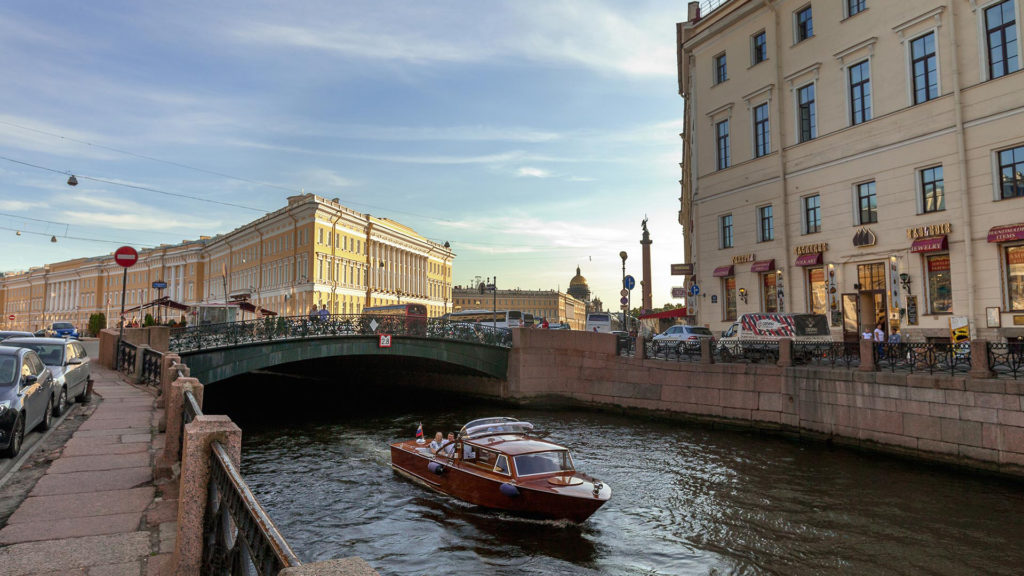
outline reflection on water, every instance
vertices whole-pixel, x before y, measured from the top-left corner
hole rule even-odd
[[[364,558],[383,574],[570,574],[574,575],[785,574],[1020,574],[1024,561],[1024,489],[1021,484],[967,475],[921,464],[757,435],[719,431],[589,412],[520,410],[441,397],[419,397],[403,404],[381,398],[345,398],[326,403],[341,406],[330,413],[269,422],[259,409],[232,413],[244,429],[242,473],[300,558],[307,562],[356,555]],[[472,506],[413,484],[391,471],[388,443],[411,436],[421,420],[427,436],[456,429],[470,419],[490,415],[509,415],[533,422],[555,441],[572,447],[578,468],[607,482],[613,489],[612,500],[582,525],[521,519]]]

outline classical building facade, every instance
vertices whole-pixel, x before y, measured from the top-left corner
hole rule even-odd
[[[545,318],[551,323],[565,323],[575,330],[585,329],[586,317],[586,303],[568,294],[555,290],[523,290],[519,289],[497,290],[497,294],[491,291],[481,293],[478,287],[468,287],[456,286],[453,290],[454,311],[467,310],[517,310],[534,315],[537,322]]]
[[[430,316],[439,316],[451,309],[451,282],[454,254],[449,247],[426,239],[404,224],[347,209],[337,201],[306,194],[290,197],[287,206],[225,234],[139,251],[139,262],[126,271],[125,306],[130,309],[164,295],[186,305],[240,301],[285,315],[305,314],[314,306],[336,313],[358,313],[366,306],[402,303],[426,304]],[[102,311],[113,326],[121,304],[123,268],[115,263],[111,254],[56,263],[4,275],[0,280],[0,305],[4,311],[3,326],[7,329],[39,329],[56,320],[68,320],[83,328],[91,314]]]
[[[684,229],[686,261],[696,264],[691,282],[699,285],[698,322],[720,331],[744,312],[773,311],[826,313],[835,336],[850,338],[879,321],[913,340],[950,338],[950,323],[969,322],[972,336],[996,339],[1024,337],[1024,96],[1024,74],[1020,73],[1022,0],[726,0],[701,16],[698,2],[690,2],[688,21],[677,25],[679,91],[685,100],[680,222]]]

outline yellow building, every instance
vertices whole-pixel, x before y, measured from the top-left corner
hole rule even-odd
[[[685,98],[680,221],[684,229],[686,261],[693,263],[701,297],[695,298],[699,322],[720,331],[744,312],[774,311],[827,313],[835,336],[851,338],[880,320],[914,340],[949,337],[950,319],[967,318],[973,335],[997,340],[1024,336],[1024,107],[1019,34],[1023,0],[725,0],[703,15],[698,2],[689,3],[689,21],[677,25],[679,92]]]
[[[537,323],[546,318],[549,323],[565,323],[575,330],[584,330],[586,321],[586,303],[576,299],[570,295],[556,290],[522,290],[518,289],[489,291],[482,293],[478,287],[466,287],[456,286],[453,290],[454,311],[471,310],[518,310],[524,313],[533,314]]]
[[[5,329],[38,330],[55,321],[70,321],[83,329],[92,313],[103,312],[113,326],[120,310],[123,278],[126,310],[164,296],[187,305],[243,300],[261,308],[287,315],[306,314],[313,306],[326,308],[333,313],[358,313],[366,306],[403,302],[424,304],[432,317],[450,310],[453,254],[449,246],[426,239],[408,227],[394,221],[356,212],[330,200],[307,194],[290,197],[287,206],[228,233],[139,251],[139,261],[125,273],[111,254],[56,263],[0,276],[0,301]],[[164,283],[166,288],[154,288],[154,283]],[[168,320],[181,317],[177,311]]]

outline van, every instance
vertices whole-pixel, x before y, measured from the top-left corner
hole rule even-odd
[[[760,349],[765,344],[778,346],[778,341],[784,338],[790,338],[796,343],[827,343],[833,341],[826,316],[819,314],[751,313],[745,313],[724,332],[715,347],[723,361],[728,361],[735,357],[743,357],[745,348],[756,343]]]

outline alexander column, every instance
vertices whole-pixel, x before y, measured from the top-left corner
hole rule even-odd
[[[641,242],[642,250],[643,279],[641,288],[642,292],[642,310],[645,312],[652,310],[651,263],[650,246],[652,242],[649,236],[649,232],[647,228],[647,217],[645,216],[642,225],[643,233]]]

